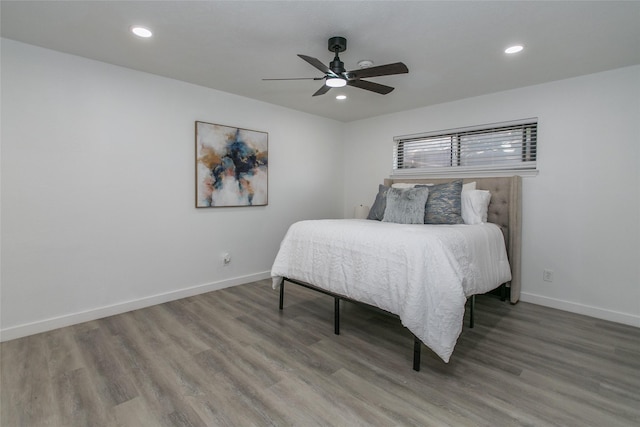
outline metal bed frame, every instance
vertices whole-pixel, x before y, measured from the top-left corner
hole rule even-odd
[[[352,299],[343,295],[338,294],[301,281],[284,277],[280,282],[279,305],[279,309],[283,311],[284,305],[284,285],[285,281],[301,286],[326,295],[330,296],[334,298],[334,334],[340,335],[340,300],[344,300],[353,303],[376,309],[399,319],[397,315],[366,303]],[[422,341],[412,333],[414,338],[413,355],[413,370],[420,371]],[[470,297],[470,313],[469,327],[474,328],[475,300],[475,294]],[[506,301],[506,287],[503,283],[500,287],[500,297],[502,301]]]

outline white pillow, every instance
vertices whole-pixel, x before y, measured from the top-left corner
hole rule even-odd
[[[467,224],[478,224],[487,222],[488,205],[490,204],[491,195],[490,191],[484,190],[465,190],[463,189],[461,197],[461,208],[462,217],[466,225]]]
[[[475,182],[471,182],[463,184],[463,186],[462,190],[476,190],[476,182],[474,181]]]

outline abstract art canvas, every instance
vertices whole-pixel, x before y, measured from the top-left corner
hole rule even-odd
[[[268,202],[268,134],[263,132],[196,121],[196,207],[265,206]]]

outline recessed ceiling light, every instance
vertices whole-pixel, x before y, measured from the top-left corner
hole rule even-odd
[[[141,26],[132,26],[130,29],[132,33],[139,37],[144,38],[148,38],[152,36],[153,34],[149,29]]]
[[[523,50],[525,48],[521,45],[515,45],[507,48],[506,48],[504,52],[508,54],[512,54],[517,53]]]
[[[336,98],[338,100],[344,100],[348,97],[346,95],[340,94],[342,95],[337,95]]]

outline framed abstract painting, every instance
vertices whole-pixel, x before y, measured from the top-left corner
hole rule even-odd
[[[268,205],[268,133],[264,132],[195,121],[196,157],[196,208],[211,207],[262,206]]]

